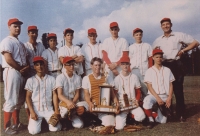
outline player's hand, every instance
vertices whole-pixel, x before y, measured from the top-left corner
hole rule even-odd
[[[120,109],[118,101],[116,104],[116,109],[115,114],[119,114],[120,113]]]
[[[136,100],[134,100],[133,103],[134,104],[138,107],[139,105],[138,101]]]
[[[112,71],[115,76],[119,75],[119,72],[115,69],[112,70]]]
[[[69,109],[74,109],[76,107],[75,103],[74,103],[71,101],[70,100],[67,104]]]
[[[177,56],[181,57],[184,53],[183,49],[182,51],[181,49],[176,56]]]
[[[116,68],[117,67],[117,63],[111,63],[113,64],[109,64],[108,66],[110,70],[112,70]]]
[[[30,113],[30,115],[31,119],[36,120],[34,121],[38,120],[38,115],[34,112],[32,113]]]
[[[165,105],[168,109],[171,105],[171,98],[169,96],[166,101],[166,105]]]
[[[78,57],[77,55],[76,55],[70,56],[74,59]]]
[[[165,103],[163,101],[160,97],[156,99],[156,100],[159,105],[163,105]]]
[[[91,101],[89,104],[89,108],[90,112],[94,112],[92,110],[93,107],[94,109],[94,105]]]

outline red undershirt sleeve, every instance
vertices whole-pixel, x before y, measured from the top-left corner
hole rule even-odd
[[[136,89],[135,88],[136,96],[136,100],[139,101],[141,97],[141,92],[140,88]]]
[[[148,68],[152,67],[153,65],[153,61],[152,56],[148,58]]]
[[[108,59],[108,55],[106,51],[104,50],[102,50],[102,52],[103,58],[102,56],[103,60],[107,63],[105,64],[111,64],[111,62],[109,58]]]

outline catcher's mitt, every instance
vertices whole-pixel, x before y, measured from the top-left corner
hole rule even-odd
[[[102,135],[109,134],[114,134],[115,132],[115,126],[106,126],[102,128],[99,132],[99,134],[104,134]]]
[[[85,111],[85,110],[84,106],[80,106],[76,108],[76,111],[78,115],[82,115]]]
[[[141,126],[132,125],[128,125],[124,127],[124,131],[131,132],[142,130],[144,128]]]
[[[50,124],[55,127],[58,123],[61,117],[60,114],[53,114],[50,118],[48,122],[48,124]]]

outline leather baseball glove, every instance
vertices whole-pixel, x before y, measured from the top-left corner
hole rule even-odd
[[[102,128],[99,132],[99,134],[105,135],[106,134],[114,134],[115,132],[115,126],[106,126]]]
[[[48,122],[48,124],[50,124],[55,127],[58,123],[61,117],[60,114],[53,114],[50,118]]]
[[[124,131],[131,132],[138,131],[144,128],[141,126],[132,125],[128,125],[124,127]]]

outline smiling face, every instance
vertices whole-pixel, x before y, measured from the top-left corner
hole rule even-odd
[[[164,33],[170,33],[171,31],[172,23],[168,22],[170,21],[166,21],[162,23],[161,26],[162,29]]]
[[[19,37],[17,36],[20,35],[21,29],[21,24],[11,24],[9,27],[10,35],[15,37]]]
[[[29,33],[28,34],[29,38],[35,41],[36,41],[36,40],[38,36],[38,30],[31,30],[27,32]]]
[[[100,74],[101,66],[101,62],[97,61],[94,61],[93,65],[92,63],[91,66],[93,73],[98,74]]]

